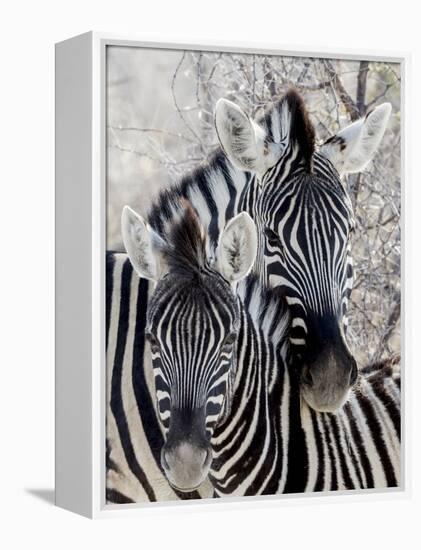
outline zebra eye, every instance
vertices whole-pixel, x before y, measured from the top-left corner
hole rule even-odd
[[[227,345],[231,345],[235,342],[237,337],[237,333],[233,332],[229,334],[225,337],[225,338],[222,345],[224,346]]]
[[[146,340],[148,341],[152,349],[152,350],[160,348],[159,347],[159,342],[157,338],[150,332],[146,332],[145,335]]]
[[[279,238],[277,234],[272,230],[269,228],[265,228],[264,232],[269,241],[274,243],[279,244]]]
[[[281,258],[284,258],[284,248],[280,238],[279,237],[274,231],[269,228],[265,228],[264,232],[267,238],[270,245],[277,248],[279,253],[280,253]]]

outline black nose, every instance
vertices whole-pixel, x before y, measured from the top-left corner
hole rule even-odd
[[[302,380],[305,384],[309,386],[313,386],[313,382],[314,383],[312,375],[308,366],[304,366],[303,370],[302,371]]]

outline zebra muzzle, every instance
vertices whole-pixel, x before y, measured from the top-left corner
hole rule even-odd
[[[346,361],[340,360],[333,355],[322,355],[315,364],[304,366],[301,373],[301,391],[304,398],[308,405],[318,412],[335,412],[341,408],[347,400],[349,395],[349,391],[356,381],[358,372],[357,366],[354,358],[348,357]]]
[[[212,451],[210,447],[208,448],[199,447],[187,442],[182,443],[169,447],[165,445],[161,452],[161,464],[164,470],[168,480],[173,487],[182,491],[190,491],[198,488],[204,482],[207,477],[212,459]]]

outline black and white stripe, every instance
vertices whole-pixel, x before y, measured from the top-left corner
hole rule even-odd
[[[294,314],[290,335],[298,370],[305,364],[309,373],[312,361],[317,361],[318,371],[324,371],[320,358],[315,357],[317,348],[333,356],[336,371],[321,378],[320,386],[330,385],[329,391],[319,391],[326,403],[324,410],[332,410],[346,399],[348,389],[355,378],[356,364],[348,369],[342,360],[351,355],[346,340],[346,309],[352,285],[352,264],[348,237],[353,224],[352,210],[347,193],[328,157],[313,152],[314,132],[301,100],[294,92],[290,92],[270,109],[260,122],[265,134],[265,146],[268,151],[275,146],[277,161],[261,175],[242,170],[228,159],[221,150],[217,150],[211,158],[169,190],[161,193],[148,215],[149,224],[158,234],[165,236],[184,211],[184,201],[192,205],[208,235],[209,254],[214,253],[221,230],[229,219],[241,211],[248,212],[256,223],[260,243],[255,268],[263,283],[282,287]],[[320,335],[319,327],[329,327]],[[313,378],[317,369],[312,368]]]
[[[400,477],[400,391],[397,366],[386,364],[364,369],[358,387],[352,391],[349,402],[337,414],[317,413],[309,408],[301,398],[295,372],[287,367],[287,310],[275,291],[265,291],[257,280],[251,278],[240,287],[240,316],[232,392],[229,408],[213,430],[212,445],[215,456],[209,476],[218,495],[245,495],[398,486]],[[114,283],[107,291],[111,311],[108,317],[108,352],[114,359],[110,376],[109,445],[111,449],[107,481],[108,498],[112,502],[155,500],[209,497],[213,493],[209,484],[191,494],[174,491],[166,480],[160,466],[160,453],[165,440],[166,428],[159,418],[154,405],[156,395],[151,373],[145,373],[142,357],[133,335],[144,332],[145,324],[141,303],[143,282],[132,270],[129,260],[123,255],[110,255],[108,267]],[[198,399],[194,377],[184,387],[184,399]],[[190,359],[194,361],[196,353],[204,357],[207,340],[210,351],[213,345],[211,340],[202,339]],[[175,310],[167,309],[170,317]],[[157,311],[162,319],[164,312]]]
[[[325,318],[330,317],[346,323],[345,317],[349,296],[352,289],[353,272],[349,241],[354,222],[352,206],[346,190],[333,166],[324,156],[315,153],[312,158],[312,174],[308,173],[300,160],[294,159],[294,148],[290,153],[292,161],[288,155],[264,177],[264,190],[251,200],[249,208],[253,210],[253,217],[259,227],[260,250],[255,269],[263,281],[283,289],[294,312],[294,322],[290,337],[291,343],[298,346],[306,344],[308,332],[313,328],[308,325],[316,320],[322,324]],[[247,194],[253,194],[250,186]],[[290,166],[287,173],[285,165]]]
[[[161,193],[149,211],[147,218],[151,226],[158,234],[167,236],[174,224],[180,217],[184,211],[186,201],[195,211],[208,235],[208,241],[211,251],[216,248],[221,230],[232,217],[243,209],[240,203],[243,192],[253,175],[237,170],[226,157],[219,147],[208,161],[204,162],[194,171],[183,177],[181,181]]]
[[[336,413],[319,413],[311,409],[301,397],[299,384],[294,369],[289,368],[284,340],[287,332],[279,299],[273,291],[263,291],[257,280],[249,280],[240,291],[243,315],[238,346],[238,360],[231,415],[216,429],[212,443],[216,458],[211,468],[210,477],[218,495],[244,495],[328,491],[351,489],[397,487],[400,482],[400,390],[399,366],[395,359],[364,370],[346,405]]]
[[[235,168],[219,150],[210,161],[169,191],[163,193],[151,211],[149,218],[152,227],[163,236],[167,235],[174,222],[179,219],[184,207],[180,202],[181,198],[192,204],[209,236],[209,253],[211,257],[216,246],[221,229],[235,213],[246,209],[254,219],[259,229],[261,244],[257,261],[257,271],[263,280],[282,286],[287,295],[293,316],[289,337],[294,347],[308,343],[309,324],[308,320],[309,302],[315,307],[317,314],[336,310],[345,330],[346,326],[345,310],[352,283],[352,263],[349,252],[349,244],[346,234],[352,228],[352,209],[347,211],[349,200],[333,166],[327,158],[317,154],[312,155],[311,169],[316,181],[321,180],[320,194],[324,199],[314,198],[314,206],[320,208],[319,217],[325,225],[317,236],[317,224],[312,217],[306,224],[313,227],[318,252],[322,255],[327,252],[328,236],[337,232],[340,237],[335,237],[338,246],[330,254],[330,260],[323,259],[317,263],[303,245],[298,255],[291,238],[291,233],[287,234],[288,222],[277,221],[280,189],[288,188],[297,192],[293,197],[295,205],[308,203],[309,198],[303,198],[308,168],[297,148],[289,145],[293,143],[277,124],[292,119],[283,111],[278,109],[282,102],[265,118],[268,140],[281,138],[283,156],[261,178]],[[106,432],[109,436],[110,464],[117,464],[112,458],[119,451],[121,457],[130,451],[130,444],[122,454],[121,438],[130,439],[110,422]],[[142,366],[149,361],[149,344],[144,342],[144,330],[136,330],[137,347],[132,352]],[[306,286],[303,282],[303,257],[315,267],[316,279]],[[154,486],[156,479],[163,479],[159,463],[157,436],[153,436],[155,444],[152,463],[158,469],[152,476]],[[148,299],[148,283],[143,280],[141,302],[145,318]],[[115,414],[127,414],[123,409],[122,400],[116,398],[113,404]],[[279,227],[286,231],[286,245],[279,246]],[[121,350],[117,353],[117,363],[131,360],[129,355],[124,352],[122,361]],[[117,388],[124,378],[122,374],[116,376],[114,384]],[[109,368],[114,370],[115,352],[108,361]],[[165,491],[172,496],[176,495],[164,480]],[[286,255],[293,268],[285,273]],[[335,206],[333,222],[329,218],[331,203]],[[138,388],[134,394],[133,404],[137,404],[140,392]],[[130,467],[131,472],[139,482],[140,472],[134,473]],[[121,343],[125,339],[122,334],[117,340]],[[348,216],[349,228],[343,221]],[[157,495],[150,496],[147,489],[146,494],[153,500]],[[122,387],[132,389],[129,384]],[[299,188],[297,180],[303,184]],[[115,471],[110,467],[110,475]]]
[[[145,360],[145,338],[146,312],[145,303],[150,295],[152,285],[145,279],[140,279],[134,271],[126,254],[116,253],[108,253],[106,271],[107,397],[107,500],[114,503],[170,500],[179,499],[201,498],[213,494],[210,485],[192,493],[182,493],[172,489],[165,477],[160,464],[160,455],[163,442],[163,427],[160,422],[156,407],[155,389],[152,370],[144,367],[150,363]]]

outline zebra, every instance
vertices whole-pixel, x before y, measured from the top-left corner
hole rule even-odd
[[[160,460],[170,485],[178,491],[196,491],[207,478],[211,481],[216,496],[235,495],[239,496],[347,489],[397,487],[400,482],[400,399],[399,372],[391,365],[368,368],[342,410],[336,414],[316,412],[301,397],[299,378],[289,366],[289,307],[277,288],[266,288],[257,277],[250,274],[257,252],[257,233],[252,219],[244,211],[231,219],[221,234],[215,256],[207,254],[206,235],[192,209],[188,209],[174,227],[168,240],[164,240],[134,211],[125,206],[122,218],[123,239],[133,268],[140,277],[146,277],[158,283],[150,299],[145,326],[146,336],[151,346],[157,408],[163,432]]]
[[[161,194],[148,214],[148,221],[159,235],[165,236],[174,221],[184,209],[183,200],[191,204],[209,235],[210,251],[215,250],[221,229],[238,212],[245,210],[255,217],[252,196],[257,200],[259,188],[257,174],[252,171],[245,172],[230,161],[222,149],[218,149],[211,158],[209,162],[199,166],[195,172],[184,177],[181,182]],[[133,453],[123,446],[131,440],[118,416],[126,417],[129,424],[136,423],[136,408],[132,407],[129,411],[122,411],[120,405],[111,402],[108,397],[107,428],[109,474],[107,484],[110,496],[115,485],[113,477],[119,478],[118,468],[120,459],[126,472],[126,462]],[[110,381],[116,362],[123,371],[133,368],[130,362],[136,360],[136,372],[143,369],[144,373],[137,376],[146,379],[150,360],[148,342],[143,341],[143,332],[136,333],[135,341],[136,345],[132,352],[125,353],[125,345],[128,340],[123,333],[118,336],[114,332],[118,323],[118,318],[108,329],[112,336],[107,349],[107,365]],[[166,486],[159,467],[154,470],[153,481],[148,488],[148,498],[152,500],[159,499],[162,492],[172,498],[181,497]],[[142,316],[146,315],[151,287],[147,280],[141,280],[136,291],[136,300],[144,310]],[[270,112],[260,124],[265,127],[270,135],[277,136],[280,131],[276,116],[270,116]],[[156,429],[144,434],[147,446],[154,449],[155,457],[158,444],[155,438]],[[115,289],[117,285],[112,284],[116,274],[107,264],[107,288]],[[114,318],[110,312],[115,310],[114,301],[124,303],[118,297],[113,299],[113,307],[110,302],[112,293],[110,290],[107,305],[108,318]],[[139,380],[134,380],[132,384],[126,382],[126,391],[133,396],[132,402],[136,400],[134,393]],[[139,483],[139,478],[132,474],[134,484]],[[134,309],[134,304],[128,305],[125,299],[126,308]],[[127,263],[123,271],[129,278]],[[110,500],[121,498],[115,494]],[[156,486],[160,487],[157,492],[152,489]],[[190,498],[185,493],[181,498]],[[148,389],[152,387],[149,380]],[[117,261],[116,268],[121,265]],[[219,121],[219,135],[221,134]],[[291,331],[297,330],[293,327]]]
[[[145,320],[153,283],[146,278],[137,278],[125,253],[108,252],[106,264],[106,319],[107,376],[106,469],[106,500],[111,503],[124,503],[148,500],[152,501],[209,497],[213,494],[212,486],[203,484],[199,491],[181,492],[173,489],[168,483],[160,462],[160,450],[163,443],[163,433],[155,406],[154,389],[149,342],[144,339]],[[191,204],[207,231],[210,253],[216,248],[221,230],[226,224],[241,208],[240,201],[242,194],[252,175],[236,169],[227,158],[219,147],[205,163],[160,194],[148,212],[148,222],[161,237],[167,234],[174,223],[182,214],[186,204]]]
[[[185,499],[194,499],[212,496],[213,490],[209,484],[202,486],[200,490],[188,493],[175,490],[169,485],[160,463],[160,454],[163,443],[163,430],[155,406],[155,388],[153,379],[152,368],[149,363],[144,335],[146,316],[145,302],[153,290],[147,279],[138,277],[125,253],[108,252],[106,259],[106,334],[107,376],[106,455],[106,499],[107,503],[122,504],[148,501],[152,502]]]
[[[251,120],[236,104],[221,98],[216,105],[215,123],[220,143],[230,161],[240,170],[254,175],[244,189],[241,200],[241,208],[249,213],[257,225],[259,240],[258,254],[254,270],[265,284],[279,287],[285,293],[293,315],[290,338],[293,361],[300,372],[303,397],[313,409],[323,412],[331,412],[339,409],[347,399],[349,390],[357,379],[357,364],[349,348],[346,337],[346,310],[353,282],[353,270],[350,246],[350,236],[355,225],[352,205],[345,184],[341,179],[344,174],[359,172],[368,164],[380,144],[391,113],[391,104],[384,103],[328,140],[316,150],[314,128],[301,97],[295,90],[291,90],[259,121]]]

